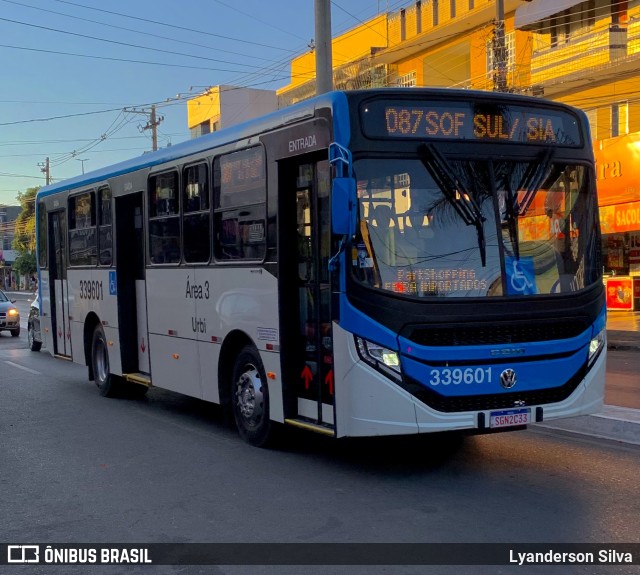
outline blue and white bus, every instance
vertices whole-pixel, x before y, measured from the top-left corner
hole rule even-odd
[[[38,250],[42,337],[49,352],[84,365],[104,396],[156,386],[219,404],[231,411],[241,436],[251,444],[264,445],[278,424],[297,426],[334,437],[412,434],[452,430],[482,433],[598,411],[604,399],[606,323],[594,161],[586,116],[578,110],[545,100],[507,94],[439,89],[383,89],[326,94],[246,123],[42,188],[37,195]]]

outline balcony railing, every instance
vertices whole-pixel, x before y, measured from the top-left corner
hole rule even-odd
[[[627,56],[627,28],[616,25],[611,25],[606,28],[573,37],[569,40],[544,49],[534,49],[531,64],[531,84],[541,84],[592,68],[608,65]]]

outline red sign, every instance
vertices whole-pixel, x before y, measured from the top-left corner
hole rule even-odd
[[[624,310],[633,311],[633,287],[632,278],[608,278],[606,281],[606,305],[608,310]]]

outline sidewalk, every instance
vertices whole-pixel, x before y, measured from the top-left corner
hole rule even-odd
[[[609,349],[631,349],[640,350],[640,312],[609,311],[607,317],[607,336]]]

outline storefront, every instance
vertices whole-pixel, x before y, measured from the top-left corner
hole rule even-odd
[[[603,246],[603,262],[605,277],[607,284],[607,309],[640,310],[640,132],[625,136],[594,142],[594,149],[597,166],[597,179]]]

